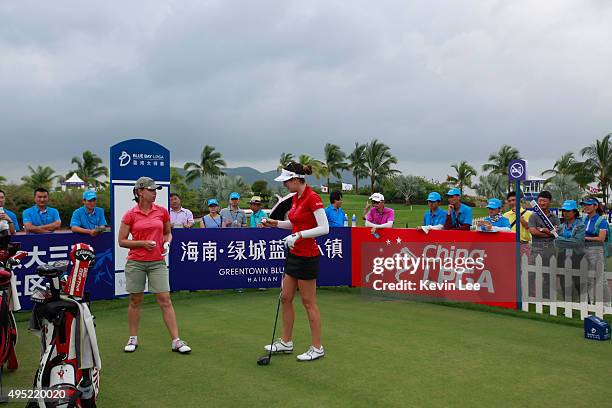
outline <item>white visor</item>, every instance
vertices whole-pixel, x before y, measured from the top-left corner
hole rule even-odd
[[[275,181],[282,182],[289,180],[293,178],[300,178],[305,179],[306,175],[300,175],[296,173],[283,169],[281,173],[278,177],[275,178]]]

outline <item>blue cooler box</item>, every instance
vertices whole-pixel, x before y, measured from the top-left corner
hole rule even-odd
[[[590,316],[584,319],[584,337],[587,339],[603,341],[611,339],[611,332],[609,323],[595,316]]]

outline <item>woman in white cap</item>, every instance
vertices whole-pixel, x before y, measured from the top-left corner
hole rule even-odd
[[[161,309],[163,318],[172,340],[171,350],[183,354],[189,353],[191,349],[179,336],[175,313],[170,296],[169,275],[165,260],[172,239],[170,217],[168,210],[155,204],[156,193],[161,187],[156,184],[154,180],[148,177],[140,177],[133,188],[134,200],[138,203],[124,214],[118,234],[119,246],[129,249],[128,258],[125,268],[126,289],[129,294],[128,321],[130,336],[127,344],[124,349],[125,352],[134,352],[139,344],[137,335],[140,318],[141,307],[144,295],[145,284],[148,280],[149,292],[155,293],[157,301]]]
[[[394,210],[391,208],[385,207],[385,199],[382,193],[375,193],[370,196],[365,208],[364,209],[363,218],[365,221],[365,227],[372,227],[371,233],[376,236],[376,230],[380,228],[392,228],[394,221]]]
[[[330,231],[322,200],[306,183],[306,175],[312,174],[311,167],[292,162],[282,170],[281,175],[274,180],[282,182],[289,191],[295,194],[292,200],[292,206],[288,213],[288,220],[281,221],[266,219],[262,220],[263,225],[293,230],[292,234],[284,238],[285,246],[289,248],[286,261],[281,293],[282,315],[283,326],[282,337],[270,345],[265,346],[265,350],[277,353],[293,353],[292,331],[295,317],[293,301],[297,288],[307,313],[310,325],[312,341],[308,350],[304,353],[297,356],[298,361],[310,361],[318,359],[324,356],[324,349],[321,343],[321,327],[320,314],[316,300],[316,281],[319,269],[320,254],[315,238],[326,234]]]

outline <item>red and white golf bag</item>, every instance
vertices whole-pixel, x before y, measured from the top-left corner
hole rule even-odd
[[[62,398],[30,400],[29,407],[95,407],[99,389],[99,372],[101,368],[101,361],[98,348],[94,322],[87,303],[82,301],[88,269],[94,265],[95,257],[92,246],[77,243],[71,251],[71,262],[59,261],[49,265],[42,265],[37,269],[38,275],[49,279],[46,292],[39,290],[32,295],[32,299],[35,303],[30,328],[35,334],[40,334],[41,342],[41,354],[39,366],[35,376],[34,389],[62,390]],[[70,265],[70,273],[66,273]]]

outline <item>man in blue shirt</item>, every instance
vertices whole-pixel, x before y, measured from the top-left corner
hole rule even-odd
[[[439,230],[443,229],[444,224],[446,219],[446,213],[443,209],[439,208],[441,201],[441,195],[436,192],[430,192],[427,199],[429,210],[425,212],[423,221],[423,225],[416,228],[428,233],[432,229]]]
[[[104,214],[104,210],[101,208],[96,206],[97,198],[95,191],[88,190],[83,193],[83,206],[77,209],[73,212],[70,224],[71,230],[76,233],[81,233],[96,236],[103,232],[104,228],[107,224]]]
[[[489,232],[512,232],[510,223],[509,219],[501,214],[502,203],[500,199],[494,198],[489,199],[486,207],[489,213],[489,216],[485,217],[483,221],[478,221],[477,225],[480,231]]]
[[[446,194],[449,203],[448,210],[444,226],[445,229],[450,230],[470,230],[472,222],[472,208],[462,203],[461,202],[461,191],[457,188],[451,188]]]
[[[338,191],[334,191],[330,193],[330,205],[324,209],[328,220],[328,222],[330,227],[343,227],[345,219],[345,214],[342,208],[342,193]]]
[[[48,190],[44,188],[36,188],[34,195],[34,199],[35,205],[23,211],[22,215],[24,227],[27,233],[48,233],[53,232],[61,227],[61,222],[59,213],[55,208],[49,207],[47,205],[49,198]]]
[[[249,202],[251,211],[252,211],[251,216],[250,214],[249,224],[251,228],[263,228],[262,219],[267,218],[267,214],[263,211],[262,206],[262,201],[261,197],[257,196],[253,196]]]
[[[0,223],[8,228],[2,228],[8,230],[10,235],[16,234],[15,232],[19,231],[19,226],[16,214],[9,210],[4,208],[6,200],[6,195],[4,191],[0,189]]]

